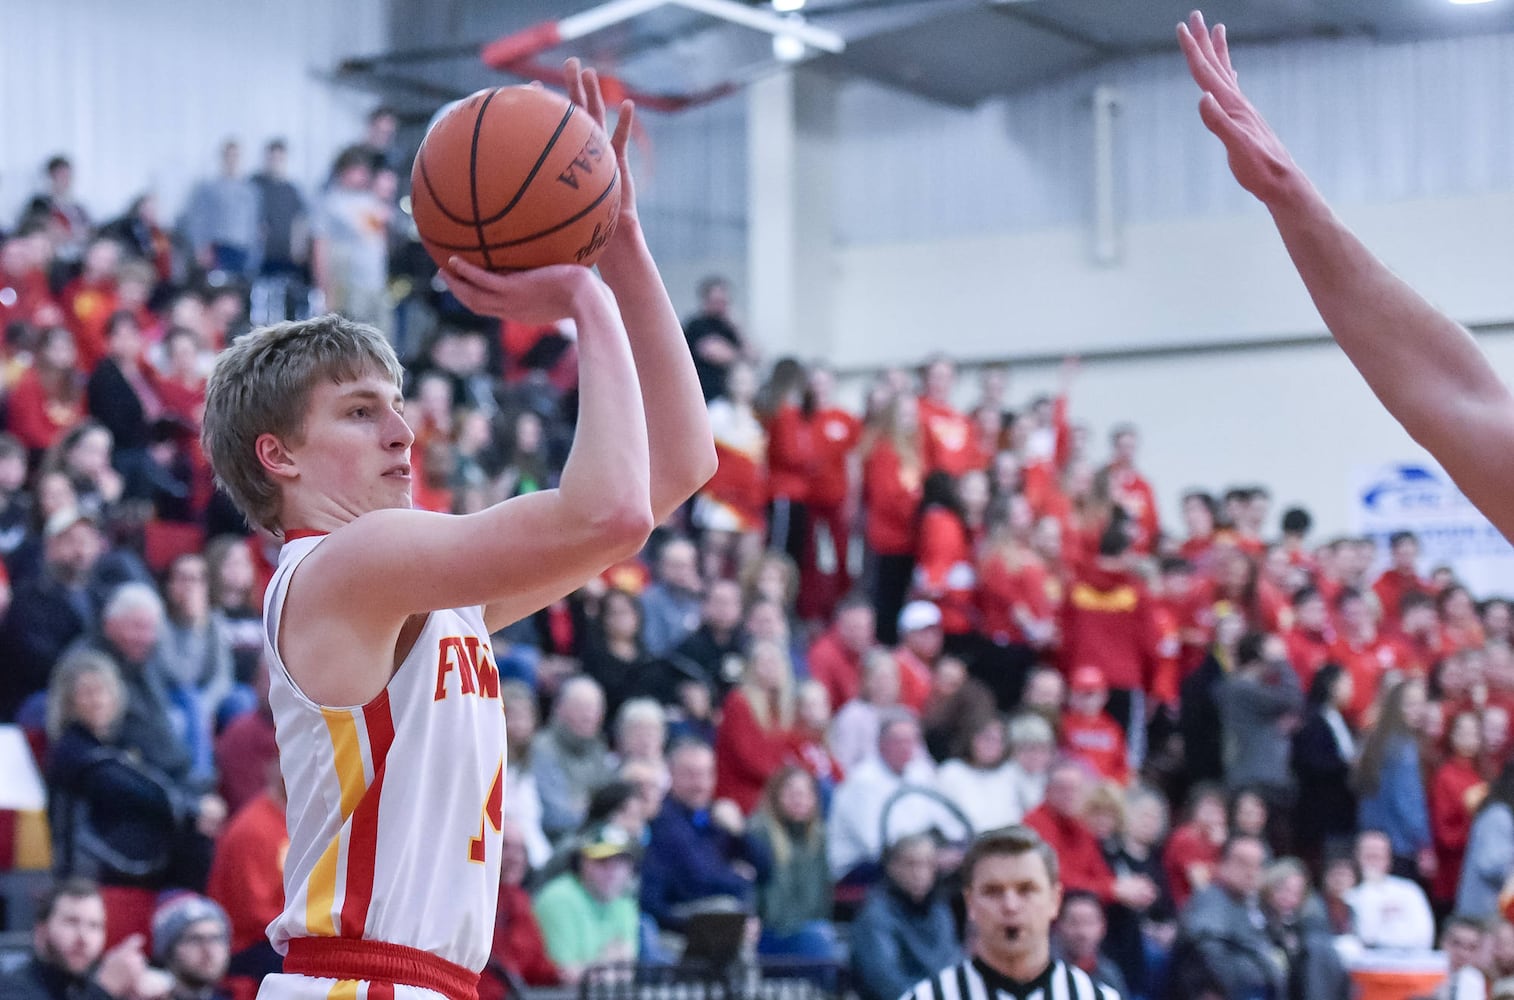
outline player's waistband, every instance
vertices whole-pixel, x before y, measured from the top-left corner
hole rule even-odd
[[[452,1000],[478,1000],[479,974],[424,951],[386,942],[353,939],[301,937],[290,939],[283,965],[283,972],[317,978],[378,982],[409,986],[436,992]]]

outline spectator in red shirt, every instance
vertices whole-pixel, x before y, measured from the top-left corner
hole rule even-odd
[[[1451,755],[1435,772],[1429,790],[1431,830],[1436,857],[1436,867],[1430,890],[1431,901],[1449,910],[1454,904],[1472,823],[1488,791],[1488,785],[1480,770],[1483,745],[1481,720],[1475,711],[1463,711],[1456,715],[1449,726],[1448,739]]]
[[[849,549],[857,497],[855,493],[855,452],[862,434],[862,424],[853,414],[836,406],[832,399],[835,375],[821,364],[810,368],[809,385],[802,410],[809,425],[815,465],[810,479],[808,509],[812,526],[801,567],[800,612],[807,618],[827,618],[835,602],[851,590],[852,580],[849,565]]]
[[[84,257],[82,273],[66,285],[60,297],[67,325],[75,337],[81,370],[88,374],[106,353],[106,324],[118,307],[116,283],[121,257],[120,245],[111,239],[96,239],[89,246]]]
[[[788,553],[797,566],[806,560],[810,532],[808,508],[811,486],[817,467],[814,432],[804,408],[807,377],[803,366],[794,358],[784,357],[775,364],[763,393],[765,400],[761,414],[768,439],[767,455],[769,496],[768,516],[769,546]]]
[[[1156,597],[1156,606],[1164,612],[1166,625],[1174,631],[1178,646],[1176,653],[1177,662],[1176,681],[1180,683],[1201,664],[1212,642],[1213,630],[1212,606],[1214,602],[1211,586],[1205,577],[1196,572],[1194,563],[1182,556],[1162,560],[1160,567],[1160,592]],[[1169,637],[1164,633],[1164,643]]]
[[[1019,701],[1027,673],[1039,657],[1050,652],[1056,643],[1061,584],[1050,576],[1043,560],[1022,538],[1020,524],[1028,525],[1031,514],[1026,500],[1018,496],[1012,501],[1008,518],[994,531],[979,553],[975,601],[985,642],[978,656],[970,664],[973,674],[991,689],[1001,710],[1009,710]]]
[[[717,782],[716,798],[731,799],[749,816],[759,804],[766,784],[789,759],[795,718],[792,666],[785,647],[772,641],[754,641],[750,648],[741,683],[726,696],[715,744]]]
[[[1318,567],[1316,559],[1306,546],[1306,538],[1313,525],[1312,517],[1306,509],[1294,507],[1285,511],[1281,522],[1282,538],[1280,544],[1290,565],[1312,572],[1316,571]]]
[[[1109,496],[1129,516],[1133,529],[1131,543],[1136,552],[1146,553],[1151,551],[1160,535],[1159,514],[1153,489],[1148,481],[1137,470],[1134,463],[1139,444],[1138,432],[1132,424],[1120,424],[1110,433],[1114,459],[1102,471],[1107,478]]]
[[[941,612],[943,630],[955,647],[961,649],[975,632],[976,612],[973,599],[976,581],[973,544],[956,481],[946,472],[933,471],[926,478],[923,489],[913,589],[915,596],[934,602]]]
[[[831,794],[844,778],[844,769],[828,745],[827,737],[832,719],[832,706],[825,687],[811,678],[797,685],[795,701],[795,723],[792,735],[792,754],[796,762],[816,779],[824,802],[828,803]]]
[[[1337,600],[1336,610],[1341,632],[1332,648],[1331,659],[1345,667],[1353,678],[1354,696],[1346,717],[1355,728],[1361,728],[1367,711],[1376,700],[1384,674],[1400,667],[1398,650],[1390,639],[1379,634],[1371,606],[1361,592],[1347,588]]]
[[[0,242],[0,331],[14,322],[39,323],[39,313],[54,307],[44,268],[48,254],[46,237],[41,231],[21,231]]]
[[[1136,909],[1147,907],[1156,899],[1157,889],[1151,879],[1138,875],[1115,875],[1108,866],[1099,843],[1082,819],[1090,790],[1089,776],[1083,763],[1076,760],[1063,760],[1053,765],[1049,772],[1044,802],[1025,817],[1024,824],[1035,830],[1057,853],[1061,871],[1061,883],[1065,891],[1084,891],[1094,894],[1104,903],[1119,902]]]
[[[872,605],[863,597],[855,595],[844,600],[837,608],[833,624],[817,638],[810,648],[807,656],[810,678],[822,684],[829,696],[831,705],[843,705],[855,697],[860,689],[863,657],[877,642],[876,618]]]
[[[1117,513],[1102,536],[1098,559],[1076,571],[1063,608],[1062,631],[1062,661],[1066,670],[1086,664],[1098,664],[1110,688],[1109,711],[1133,743],[1138,739],[1133,727],[1144,726],[1144,709],[1141,704],[1148,682],[1154,677],[1157,664],[1157,632],[1151,599],[1141,579],[1128,568],[1126,553],[1130,547],[1124,517]]]
[[[913,601],[901,611],[898,624],[899,644],[894,654],[899,668],[899,701],[917,714],[922,711],[929,697],[933,670],[943,651],[944,641],[941,611],[929,601]]]
[[[1194,893],[1210,884],[1224,844],[1228,838],[1227,805],[1224,793],[1217,785],[1199,784],[1190,791],[1187,812],[1188,819],[1174,830],[1163,853],[1163,865],[1174,906],[1180,912]]]
[[[1130,771],[1124,734],[1117,723],[1104,710],[1108,695],[1103,673],[1097,666],[1085,665],[1074,670],[1070,678],[1067,710],[1063,713],[1061,738],[1062,746],[1067,753],[1084,761],[1103,779],[1123,785],[1129,781]]]
[[[7,429],[19,439],[36,458],[53,446],[63,434],[85,418],[84,375],[79,366],[73,335],[65,327],[52,327],[41,332],[33,365],[20,378],[12,391],[6,407]]]
[[[182,328],[173,328],[165,334],[162,343],[167,365],[166,370],[156,383],[156,388],[166,414],[178,418],[198,431],[202,422],[205,399],[206,379],[203,374],[202,356],[194,332]]]
[[[1212,495],[1199,489],[1185,493],[1180,502],[1187,536],[1178,548],[1178,554],[1202,572],[1208,568],[1215,544],[1218,518],[1218,505]]]
[[[872,594],[878,624],[879,640],[888,645],[897,640],[897,618],[907,594],[913,574],[918,512],[925,473],[917,405],[913,397],[901,393],[886,404],[878,420],[877,436],[867,455],[863,472],[864,534],[871,564]]]
[[[943,471],[953,476],[958,476],[974,467],[980,456],[977,440],[977,429],[972,420],[954,407],[950,399],[957,374],[954,362],[945,356],[937,354],[926,360],[923,373],[926,392],[918,400],[918,407],[926,472]]]
[[[1306,587],[1296,592],[1293,599],[1294,624],[1284,635],[1289,661],[1299,678],[1301,688],[1306,690],[1311,686],[1314,675],[1331,659],[1332,648],[1336,638],[1325,599],[1316,588]]]
[[[1429,584],[1419,576],[1417,564],[1420,553],[1418,538],[1411,531],[1397,531],[1390,536],[1390,565],[1377,579],[1372,588],[1377,597],[1382,613],[1381,627],[1386,633],[1396,631],[1399,626],[1401,605],[1404,597],[1411,593],[1433,594]]]
[[[229,975],[250,977],[259,983],[265,976],[282,972],[282,958],[268,941],[265,930],[284,909],[283,873],[289,842],[285,818],[286,801],[284,784],[276,760],[264,764],[266,787],[231,816],[217,842],[205,893],[226,911],[231,927]]]
[[[1447,651],[1433,597],[1423,592],[1410,591],[1403,594],[1398,605],[1398,634],[1394,637],[1398,650],[1399,661],[1402,668],[1418,676],[1427,677],[1436,664],[1442,660]]]
[[[1447,651],[1480,648],[1485,644],[1486,638],[1482,624],[1477,614],[1476,606],[1466,588],[1458,583],[1441,590],[1437,598],[1437,605],[1441,620],[1442,630]]]

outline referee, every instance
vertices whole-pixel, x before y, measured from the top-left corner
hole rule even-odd
[[[1083,970],[1051,958],[1050,929],[1063,899],[1056,854],[1035,831],[1023,825],[983,833],[969,848],[960,868],[971,938],[970,957],[917,984],[902,1000],[1120,1000],[1118,992],[1096,982]]]

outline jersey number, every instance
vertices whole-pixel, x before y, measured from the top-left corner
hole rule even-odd
[[[486,827],[498,835],[502,830],[503,817],[502,812],[503,780],[503,761],[496,772],[483,808],[478,836],[470,838],[469,853],[470,862],[483,863],[486,857]]]

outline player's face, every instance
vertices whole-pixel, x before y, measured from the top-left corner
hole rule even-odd
[[[300,481],[322,499],[315,501],[328,509],[333,507],[353,519],[372,510],[411,507],[410,449],[415,435],[402,417],[403,401],[400,391],[387,376],[375,372],[341,383],[320,380],[311,393],[302,441],[287,447]]]
[[[73,897],[64,896],[58,900],[49,919],[36,928],[34,945],[44,959],[65,969],[75,976],[82,976],[90,969],[103,952],[105,940],[105,911],[103,901],[97,896]]]
[[[1015,964],[1022,956],[1038,947],[1045,947],[1050,927],[1061,906],[1061,887],[1052,883],[1043,861],[1035,852],[1013,855],[994,855],[981,859],[975,867],[972,880],[965,892],[967,918],[977,930],[978,947],[993,964],[1000,967]]]

